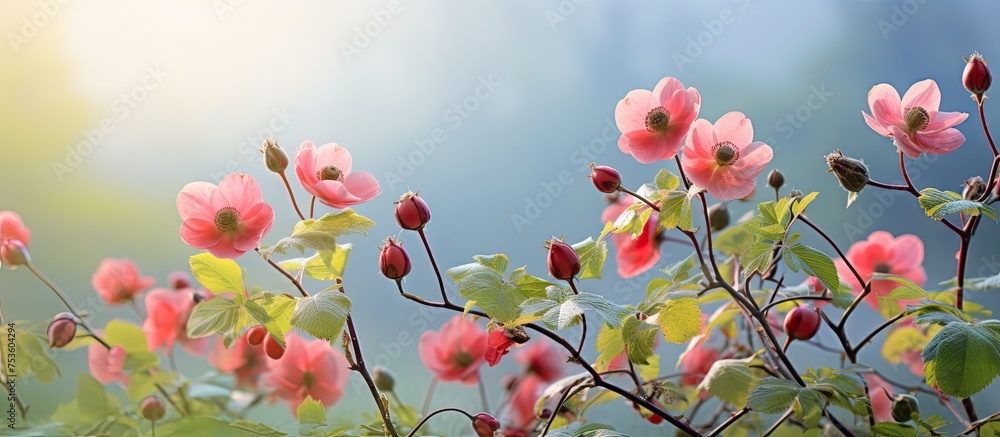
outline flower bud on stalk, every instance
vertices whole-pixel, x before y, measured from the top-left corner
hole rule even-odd
[[[474,430],[479,437],[492,437],[500,427],[500,422],[493,416],[487,413],[483,412],[473,416],[472,425]]]
[[[173,289],[178,290],[190,287],[190,280],[189,276],[185,273],[180,271],[176,271],[168,274],[168,282]]]
[[[619,172],[612,167],[604,166],[598,166],[594,163],[591,163],[589,168],[592,170],[590,177],[594,185],[600,192],[607,193],[613,193],[617,191],[621,185],[621,176]]]
[[[143,400],[140,406],[140,412],[142,417],[152,422],[155,422],[161,419],[165,416],[165,408],[161,401],[155,396],[149,396]]]
[[[919,413],[919,405],[917,400],[914,396],[906,394],[898,394],[893,400],[891,410],[892,418],[897,422],[906,422],[912,420],[912,415],[915,413]]]
[[[390,370],[380,366],[374,366],[372,370],[372,378],[377,389],[384,392],[389,392],[393,391],[395,384],[395,374]]]
[[[786,316],[783,327],[786,334],[791,338],[802,340],[809,340],[817,333],[821,322],[818,311],[805,305],[801,305],[791,310]]]
[[[730,222],[730,215],[725,203],[719,203],[711,206],[708,210],[710,227],[712,231],[719,231],[726,228]]]
[[[987,64],[978,52],[974,52],[967,60],[967,64],[963,73],[963,84],[968,91],[972,93],[972,97],[976,100],[977,104],[981,105],[985,97],[984,93],[990,88],[992,77],[990,70]]]
[[[982,197],[986,190],[987,186],[981,177],[976,176],[964,181],[965,188],[963,189],[962,196],[964,200],[978,201]]]
[[[76,317],[67,312],[63,312],[56,315],[47,328],[47,334],[49,338],[49,348],[62,348],[72,341],[76,333],[76,328],[78,321]]]
[[[550,275],[559,280],[569,280],[576,276],[581,270],[581,265],[578,256],[571,246],[560,240],[554,238],[546,243],[548,249],[549,249],[547,261]]]
[[[859,192],[866,186],[869,181],[869,172],[867,166],[859,160],[846,157],[839,151],[825,156],[829,168],[828,172],[833,172],[837,178],[841,186],[850,192],[855,193]]]
[[[397,222],[401,228],[409,230],[420,230],[429,222],[431,215],[429,208],[422,198],[418,197],[418,193],[406,192],[396,204],[395,214]]]
[[[258,325],[252,327],[248,330],[247,337],[247,341],[249,345],[253,346],[257,346],[261,345],[264,341],[268,333],[267,329],[264,326]]]
[[[784,184],[785,180],[783,174],[777,169],[773,169],[768,175],[767,180],[767,184],[771,187],[776,189],[780,189]]]
[[[283,173],[287,169],[289,162],[288,156],[273,139],[267,137],[260,152],[262,152],[265,166],[269,171],[280,174]]]
[[[266,334],[264,341],[264,348],[266,355],[270,358],[274,360],[280,359],[283,355],[285,351],[284,347],[282,347],[280,343],[269,334]]]
[[[407,253],[402,246],[394,241],[389,237],[386,241],[386,245],[382,247],[379,259],[379,263],[380,269],[383,275],[390,279],[399,281],[411,271],[411,263]]]

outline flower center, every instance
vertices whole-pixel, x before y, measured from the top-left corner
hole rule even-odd
[[[878,273],[881,273],[886,274],[891,272],[892,267],[889,263],[885,262],[881,262],[883,263],[879,263],[874,266],[874,271]]]
[[[654,108],[648,112],[645,122],[647,131],[651,133],[665,132],[668,129],[670,120],[670,113],[661,106]]]
[[[334,180],[343,182],[343,172],[338,168],[334,166],[326,166],[317,172],[317,177],[321,180]]]
[[[461,368],[465,368],[472,364],[474,357],[466,351],[458,351],[453,359],[456,365]]]
[[[240,215],[236,209],[232,207],[226,207],[219,210],[216,214],[214,222],[217,229],[221,232],[227,233],[233,231],[238,227]]]
[[[305,389],[309,390],[312,388],[316,381],[315,377],[313,376],[311,372],[306,371],[303,374],[302,384]]]
[[[923,107],[914,107],[909,109],[908,109],[905,115],[905,121],[910,131],[919,131],[925,129],[929,123],[929,114]]]
[[[719,166],[726,166],[734,164],[739,158],[739,151],[732,142],[726,141],[725,142],[719,143],[713,146],[712,153],[716,161]]]

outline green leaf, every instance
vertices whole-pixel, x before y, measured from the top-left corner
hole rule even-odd
[[[727,359],[715,361],[698,388],[705,390],[737,408],[742,408],[746,406],[748,394],[755,386],[759,378],[752,373],[749,367],[750,360],[744,359]]]
[[[966,215],[975,216],[981,213],[997,221],[996,213],[991,207],[980,202],[968,200],[964,200],[960,194],[950,191],[943,191],[933,188],[926,188],[921,190],[921,194],[918,199],[921,206],[925,211],[928,216],[936,220],[940,220],[948,215],[959,212],[965,213]]]
[[[284,269],[290,271],[302,271],[305,275],[318,280],[334,280],[342,278],[348,257],[352,248],[352,244],[336,244],[336,250],[331,251],[325,250],[316,251],[318,252],[312,256],[307,258],[296,258],[283,261],[277,263]]]
[[[755,240],[755,236],[747,231],[743,226],[732,226],[717,234],[713,234],[714,241],[713,248],[718,251],[726,255],[733,256],[742,254]]]
[[[622,335],[622,329],[619,327],[612,327],[603,323],[599,332],[596,343],[596,349],[599,354],[594,367],[600,371],[606,371],[611,361],[625,350],[625,344]]]
[[[621,329],[621,335],[630,361],[636,364],[645,365],[649,364],[649,359],[652,355],[657,331],[657,325],[641,321],[633,317],[625,319],[624,324]]]
[[[500,323],[516,325],[522,323],[519,319],[522,315],[521,304],[531,297],[545,298],[545,289],[553,284],[538,278],[527,274],[520,268],[511,273],[510,280],[503,278],[509,261],[503,253],[489,256],[475,256],[476,262],[448,269],[447,273],[455,282],[461,296],[469,301],[474,301],[476,305]]]
[[[304,253],[305,248],[310,248],[318,250],[333,251],[337,249],[336,238],[343,235],[354,234],[366,235],[369,228],[373,226],[374,222],[367,218],[358,214],[353,210],[349,208],[335,213],[329,213],[318,219],[308,219],[299,222],[294,228],[291,236],[283,238],[277,242],[274,246],[261,249],[261,253],[266,260],[274,253],[285,254],[288,250],[293,248]]]
[[[604,296],[587,292],[581,292],[580,294],[573,297],[573,301],[582,308],[593,311],[599,315],[606,323],[612,326],[619,326],[623,318],[634,312],[625,307],[610,302]]]
[[[660,211],[658,215],[658,225],[666,229],[680,228],[684,230],[690,229],[693,225],[693,214],[690,200],[684,191],[679,191],[675,190],[666,193],[660,203]]]
[[[226,421],[212,417],[202,416],[191,416],[156,425],[156,437],[163,437],[219,436],[234,437],[252,437],[259,436],[255,430],[249,429],[237,426],[232,426]]]
[[[654,179],[654,183],[657,189],[662,190],[674,190],[678,188],[680,184],[680,180],[678,176],[675,175],[671,172],[665,169],[660,169]]]
[[[187,324],[187,333],[190,338],[196,338],[205,337],[217,333],[225,334],[233,329],[240,315],[241,307],[230,299],[218,296],[195,305]]]
[[[129,402],[137,403],[152,393],[156,390],[156,384],[167,385],[171,384],[175,378],[175,374],[168,372],[158,372],[154,373],[146,372],[133,372],[130,377],[126,391]]]
[[[945,325],[954,322],[971,322],[973,319],[962,311],[952,306],[934,302],[929,303],[925,303],[919,306],[909,306],[907,309],[907,314],[914,317],[914,324],[934,324]]]
[[[282,334],[287,333],[291,328],[290,320],[293,316],[297,300],[288,296],[282,294],[276,295],[266,295],[259,301],[260,305],[264,308],[268,315],[274,320]]]
[[[745,272],[764,271],[771,264],[773,257],[773,243],[758,241],[747,247],[741,258],[740,262]]]
[[[230,427],[251,433],[256,436],[271,437],[279,437],[286,436],[287,434],[273,429],[263,424],[244,420],[238,420],[229,424]]]
[[[636,202],[628,207],[614,222],[614,227],[612,232],[616,233],[627,233],[631,235],[633,239],[637,238],[641,235],[650,216],[653,210],[649,206],[642,202]]]
[[[750,391],[747,401],[747,405],[751,410],[766,414],[777,414],[786,411],[795,401],[799,393],[803,388],[793,381],[771,377],[767,377],[760,380],[754,388]]]
[[[134,350],[126,352],[126,357],[123,369],[127,371],[140,372],[155,368],[159,365],[159,355],[150,351]]]
[[[585,279],[594,278],[601,279],[601,273],[607,257],[607,246],[605,242],[601,241],[596,241],[588,237],[588,239],[576,244],[572,246],[578,257],[581,265],[580,280]]]
[[[819,278],[826,288],[833,290],[837,289],[840,285],[840,281],[835,264],[829,256],[818,250],[800,243],[796,243],[784,248],[784,256],[786,264],[794,271],[801,269],[810,275]]]
[[[970,397],[986,388],[1000,373],[1000,321],[988,320],[976,323],[956,322],[949,323],[936,334],[926,346],[922,354],[925,363],[924,372],[928,385],[937,386],[942,393],[961,398]]]
[[[819,192],[812,192],[799,199],[794,202],[791,209],[794,216],[800,215],[813,200],[818,196]]]
[[[326,421],[326,412],[321,403],[309,396],[301,403],[296,412],[296,416],[301,424],[312,424],[325,425]]]
[[[76,395],[76,401],[82,414],[97,422],[105,420],[109,415],[117,413],[116,409],[113,409],[109,402],[108,396],[104,386],[98,381],[89,375],[84,373],[78,373],[78,385]]]
[[[139,351],[148,352],[149,350],[144,332],[138,326],[119,320],[113,320],[105,326],[104,338],[106,342],[113,346],[115,345],[120,346],[128,352],[134,352]]]
[[[47,342],[47,338],[41,338],[29,331],[17,331],[15,340],[14,351],[15,356],[11,357],[9,347],[2,347],[4,362],[8,363],[5,368],[9,370],[12,365],[15,371],[9,375],[23,378],[31,374],[41,382],[45,383],[53,381],[56,376],[62,376],[56,364],[48,354],[42,342]]]
[[[344,294],[332,289],[327,289],[312,296],[299,299],[295,309],[294,314],[290,321],[291,325],[317,338],[332,340],[338,339],[351,309],[351,300]]]
[[[874,436],[879,437],[913,437],[917,436],[917,429],[914,427],[907,424],[885,421],[887,422],[879,422],[872,426],[871,430]]]
[[[259,324],[265,327],[270,335],[284,348],[285,346],[283,335],[284,333],[276,320],[272,318],[265,308],[255,301],[251,300],[245,300],[242,306],[242,310],[246,312],[249,316]],[[348,301],[348,309],[349,307],[349,299]]]
[[[241,268],[236,262],[230,259],[220,259],[207,252],[189,257],[189,262],[191,270],[196,280],[214,294],[233,292],[242,292],[244,288]]]
[[[674,343],[686,343],[701,332],[701,313],[696,297],[685,297],[687,298],[672,299],[667,301],[657,316],[656,321],[666,341]]]

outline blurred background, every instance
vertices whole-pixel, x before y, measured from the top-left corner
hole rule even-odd
[[[418,190],[434,211],[428,237],[442,268],[468,263],[473,255],[503,252],[538,276],[545,276],[543,241],[555,235],[575,242],[599,234],[604,200],[587,179],[586,165],[593,161],[619,168],[630,188],[651,180],[661,166],[641,166],[617,149],[614,106],[630,89],[650,89],[664,76],[674,76],[702,93],[701,117],[714,121],[727,111],[743,111],[754,123],[755,137],[776,149],[771,167],[783,170],[789,188],[822,192],[809,214],[844,247],[879,229],[919,235],[926,243],[928,289],[954,276],[958,242],[944,226],[924,217],[914,198],[899,192],[877,198],[867,189],[851,208],[821,156],[836,149],[866,160],[876,180],[900,181],[894,146],[862,122],[870,87],[888,82],[901,93],[918,80],[934,78],[942,91],[942,110],[971,113],[960,127],[968,140],[955,154],[909,162],[915,185],[960,191],[963,179],[988,172],[989,152],[970,97],[960,82],[965,57],[978,49],[988,61],[1000,55],[1000,31],[993,23],[1000,6],[989,2],[870,1],[832,2],[751,1],[663,2],[638,6],[577,0],[526,2],[253,2],[237,0],[151,2],[42,0],[0,4],[0,28],[7,42],[0,54],[0,210],[16,210],[32,230],[32,259],[81,306],[90,309],[98,326],[116,318],[136,320],[128,308],[97,306],[89,277],[106,256],[131,258],[162,287],[171,271],[187,269],[187,257],[198,252],[179,240],[175,195],[189,181],[214,182],[235,171],[254,175],[278,214],[267,244],[288,233],[297,220],[278,177],[264,170],[257,148],[270,136],[291,153],[303,141],[336,142],[352,151],[355,169],[373,173],[384,193],[356,210],[378,223],[367,238],[355,238],[346,278],[368,361],[394,369],[403,400],[419,405],[431,374],[419,362],[415,337],[420,330],[439,328],[452,314],[416,311],[377,270],[377,244],[397,231],[392,204],[406,189]],[[0,297],[6,319],[39,321],[62,310],[58,300],[26,271],[0,271]],[[73,397],[76,372],[86,371],[84,350],[57,354],[63,377],[56,383],[17,382],[34,415],[46,416]],[[970,253],[969,270],[972,277],[998,274],[997,225],[986,220]],[[652,275],[623,281],[610,260],[603,279],[582,284],[621,303],[636,303]],[[434,276],[413,232],[401,235],[416,265],[405,286],[430,298],[436,294]],[[633,435],[653,430],[622,403],[603,407],[595,417]],[[272,290],[291,291],[291,287],[255,255],[238,259],[252,281]],[[329,412],[348,419],[373,407],[354,374],[344,399]],[[435,406],[478,404],[476,390],[448,383],[438,387]],[[284,404],[256,407],[252,417],[287,431],[297,426]],[[798,366],[838,365],[838,357],[800,345],[791,347]],[[499,397],[501,377],[518,369],[507,359],[483,373],[492,399]],[[876,312],[864,305],[850,334],[858,338],[880,322]],[[191,377],[211,371],[204,359],[180,355],[179,367]],[[981,414],[1000,409],[994,386],[976,397]],[[911,384],[918,381],[905,367],[880,364],[886,374]],[[660,345],[665,372],[670,372],[682,345]],[[667,244],[661,267],[688,255],[681,246]],[[862,362],[880,362],[881,337],[860,356]],[[970,299],[1000,310],[998,298],[981,292]],[[735,219],[752,205],[736,202],[729,205]],[[832,250],[806,231],[805,240],[832,254]],[[933,399],[923,406],[953,420]],[[760,176],[757,201],[769,198]],[[821,330],[823,341],[836,342],[832,332]],[[303,190],[292,180],[301,202],[308,203]],[[987,101],[987,118],[999,113]]]

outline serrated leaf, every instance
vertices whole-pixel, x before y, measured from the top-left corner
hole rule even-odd
[[[871,431],[875,437],[917,437],[917,429],[909,424],[891,422],[885,421],[887,422],[879,422],[871,427]]]
[[[970,397],[986,388],[1000,373],[1000,321],[988,320],[976,323],[952,322],[944,326],[927,344],[922,354],[924,361],[924,372],[928,385],[937,386],[942,393],[961,398]]]
[[[908,306],[907,311],[907,315],[914,317],[914,324],[918,325],[925,324],[938,324],[943,325],[955,322],[971,322],[973,318],[953,306],[934,302],[930,302],[917,306]]]
[[[202,338],[217,333],[225,334],[233,329],[240,315],[241,307],[230,299],[219,296],[199,303],[194,307],[187,324],[187,333],[189,338]]]
[[[586,292],[582,292],[572,298],[580,307],[593,311],[599,315],[606,323],[612,326],[619,326],[623,318],[631,314],[632,311],[623,306],[612,303],[603,296],[597,294]]]
[[[238,420],[229,424],[230,427],[251,433],[253,435],[265,437],[280,437],[285,436],[288,434],[272,429],[266,425],[245,420]]]
[[[462,297],[472,302],[498,322],[506,324],[517,321],[522,315],[521,304],[532,297],[545,298],[544,290],[553,284],[539,278],[526,274],[522,267],[512,272],[510,281],[503,276],[507,267],[507,258],[502,253],[490,256],[475,256],[476,262],[448,269],[447,273],[455,282]]]
[[[751,410],[766,414],[777,414],[785,411],[792,406],[803,387],[792,381],[771,377],[767,377],[760,380],[754,388],[750,391],[747,401],[747,405]]]
[[[351,309],[351,300],[344,294],[332,289],[328,289],[311,296],[299,299],[290,322],[291,325],[317,338],[328,340],[338,339]]]
[[[784,248],[784,255],[786,264],[794,271],[801,269],[810,275],[819,278],[824,286],[832,290],[837,289],[840,285],[840,281],[836,267],[832,259],[824,253],[818,250],[800,243],[796,243]]]
[[[247,300],[242,304],[242,309],[254,320],[260,325],[265,327],[270,335],[274,339],[284,348],[285,344],[283,336],[283,332],[277,321],[270,316],[265,308],[255,301],[251,300]],[[348,302],[348,310],[349,308],[349,300]]]
[[[773,254],[772,252],[773,244],[766,242],[755,242],[746,249],[741,257],[740,262],[745,272],[764,271],[771,263],[773,259]]]
[[[335,280],[343,277],[344,271],[352,246],[351,244],[337,244],[334,251],[321,250],[312,256],[307,258],[296,258],[282,261],[278,263],[283,269],[290,271],[302,271],[305,275],[318,280]]]
[[[713,248],[718,251],[726,255],[733,256],[742,254],[755,240],[754,234],[747,232],[743,226],[732,226],[717,234],[713,234],[714,241]]]
[[[311,396],[308,396],[299,406],[296,411],[296,416],[301,424],[309,424],[326,425],[326,412],[322,404],[318,401],[314,400]]]
[[[749,393],[755,386],[759,378],[752,373],[749,367],[749,360],[743,359],[727,359],[716,361],[707,373],[698,388],[703,389],[739,409],[745,407]]]
[[[605,242],[601,241],[596,241],[588,237],[588,239],[573,245],[572,246],[578,257],[581,265],[580,280],[593,278],[602,279],[601,275],[607,256],[607,246]]]
[[[666,229],[670,229],[679,228],[683,230],[690,230],[693,226],[693,213],[691,205],[691,200],[686,191],[680,190],[666,192],[660,203],[660,211],[658,215],[658,225]]]
[[[280,239],[274,246],[263,248],[259,251],[266,260],[274,253],[284,254],[290,249],[295,249],[304,253],[305,248],[320,250],[333,251],[337,250],[336,237],[352,234],[366,235],[369,228],[373,226],[374,222],[367,218],[358,214],[352,209],[348,208],[335,213],[329,213],[318,219],[309,219],[301,221],[295,226],[291,236]]]
[[[654,178],[654,182],[657,189],[662,190],[673,190],[678,188],[680,184],[680,180],[678,176],[675,175],[671,172],[665,169],[661,169]]]
[[[991,207],[980,202],[969,200],[964,200],[960,194],[950,191],[943,191],[933,188],[926,188],[922,190],[918,200],[926,215],[936,220],[940,220],[951,214],[961,212],[971,216],[975,216],[981,213],[989,217],[994,220],[997,220],[996,212]]]
[[[237,263],[230,259],[220,259],[207,252],[189,257],[189,264],[195,279],[208,290],[215,294],[234,292],[242,292],[244,288],[241,269]]]
[[[697,298],[691,297],[687,298],[673,299],[666,301],[656,320],[666,341],[674,343],[685,343],[700,333],[701,327],[701,313]]]
[[[649,218],[654,211],[642,202],[636,202],[628,207],[614,222],[613,233],[627,233],[631,235],[633,239],[638,238],[642,233]]]
[[[619,326],[617,329],[603,323],[601,327],[596,340],[596,349],[599,355],[594,367],[600,371],[606,371],[611,361],[616,357],[625,351],[625,343],[622,337],[622,330]]]
[[[633,317],[634,318],[626,318],[624,324],[621,329],[621,333],[629,360],[636,364],[644,365],[649,364],[648,358],[653,354],[653,348],[657,331],[657,325],[641,321]]]

